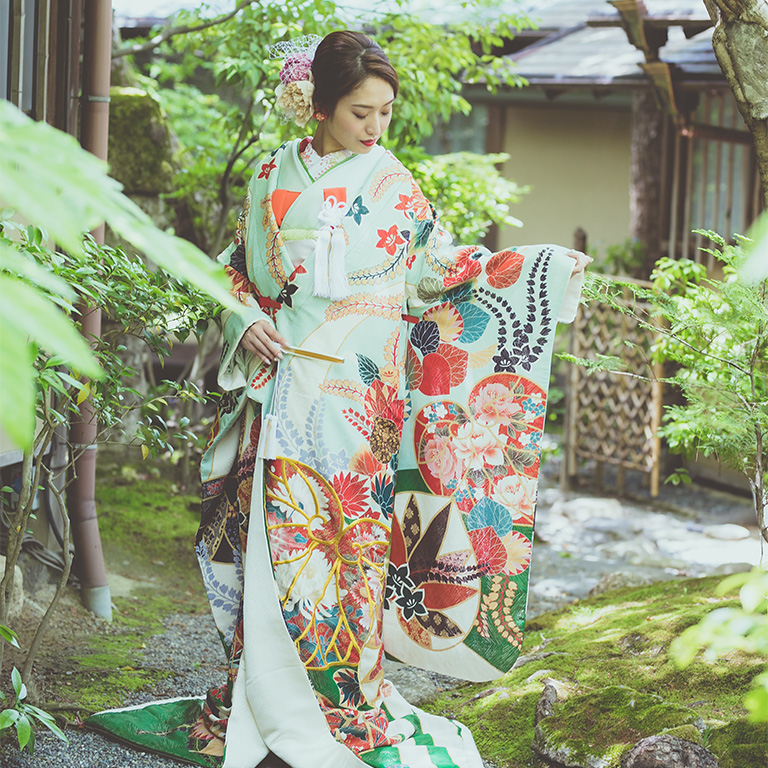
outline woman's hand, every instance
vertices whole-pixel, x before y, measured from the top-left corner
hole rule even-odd
[[[593,261],[593,258],[579,251],[572,250],[567,254],[576,261],[571,273],[571,277],[572,277],[579,273],[584,271],[589,264]]]
[[[288,347],[289,345],[285,338],[266,320],[260,320],[253,324],[247,329],[240,342],[242,347],[247,351],[255,355],[265,363],[270,364],[283,358],[282,347]]]

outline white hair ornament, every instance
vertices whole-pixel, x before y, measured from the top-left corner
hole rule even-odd
[[[311,68],[315,52],[322,38],[316,35],[306,35],[290,41],[279,42],[269,48],[270,58],[284,58],[284,63],[279,75],[281,83],[275,88],[276,104],[285,121],[293,120],[296,125],[303,128],[312,116],[314,111],[313,103],[314,83]]]

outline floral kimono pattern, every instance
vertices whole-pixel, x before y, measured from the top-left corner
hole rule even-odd
[[[203,513],[196,546],[212,610],[229,658],[228,682],[195,708],[183,710],[184,725],[170,727],[169,707],[190,707],[189,701],[154,705],[163,724],[152,731],[185,740],[183,757],[203,765],[254,768],[270,749],[295,768],[350,766],[477,768],[482,765],[470,734],[461,724],[421,712],[405,702],[383,675],[383,653],[409,664],[473,680],[491,680],[512,667],[522,644],[540,453],[553,334],[567,292],[578,294],[566,248],[529,245],[492,254],[479,247],[454,248],[409,172],[382,148],[348,158],[313,179],[303,162],[299,141],[275,149],[256,169],[233,244],[222,257],[244,312],[226,315],[220,384],[225,391],[202,465]],[[345,242],[348,295],[333,301],[313,295],[313,254],[319,215],[329,202],[346,213],[338,229]],[[286,355],[280,363],[267,366],[239,346],[243,333],[256,320],[268,320],[296,348],[338,360]]]

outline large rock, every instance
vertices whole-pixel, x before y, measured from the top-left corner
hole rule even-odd
[[[615,685],[588,692],[574,692],[548,679],[536,710],[536,722],[532,747],[548,764],[574,768],[617,768],[623,754],[633,749],[636,742],[672,729],[685,729],[687,733],[698,734],[698,727],[703,726],[697,713],[688,707],[668,703],[658,696],[640,692],[624,686]],[[704,763],[675,763],[654,765],[638,763],[631,768],[718,768]]]
[[[589,592],[589,596],[593,597],[602,593],[630,587],[646,586],[651,584],[652,580],[641,573],[625,571],[612,571],[602,576],[599,581]]]
[[[716,758],[705,748],[689,741],[668,735],[660,735],[643,739],[624,755],[621,761],[621,768],[719,768],[719,764]]]
[[[8,620],[12,621],[20,616],[22,612],[24,603],[23,575],[21,570],[18,565],[15,568],[14,580],[13,587],[7,609]],[[6,557],[0,554],[0,580],[4,577],[6,565]]]
[[[155,196],[163,192],[170,192],[173,187],[173,143],[168,124],[157,99],[145,91],[128,87],[114,87],[110,90],[109,157],[110,174],[124,185],[126,193],[134,195]]]

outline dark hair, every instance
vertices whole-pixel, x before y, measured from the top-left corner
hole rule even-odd
[[[392,87],[395,97],[398,93],[399,83],[397,74],[383,50],[372,40],[362,33],[346,30],[329,33],[320,43],[315,53],[312,68],[315,86],[313,99],[316,107],[330,114],[334,111],[340,99],[352,92],[368,77],[377,77],[387,82]]]

